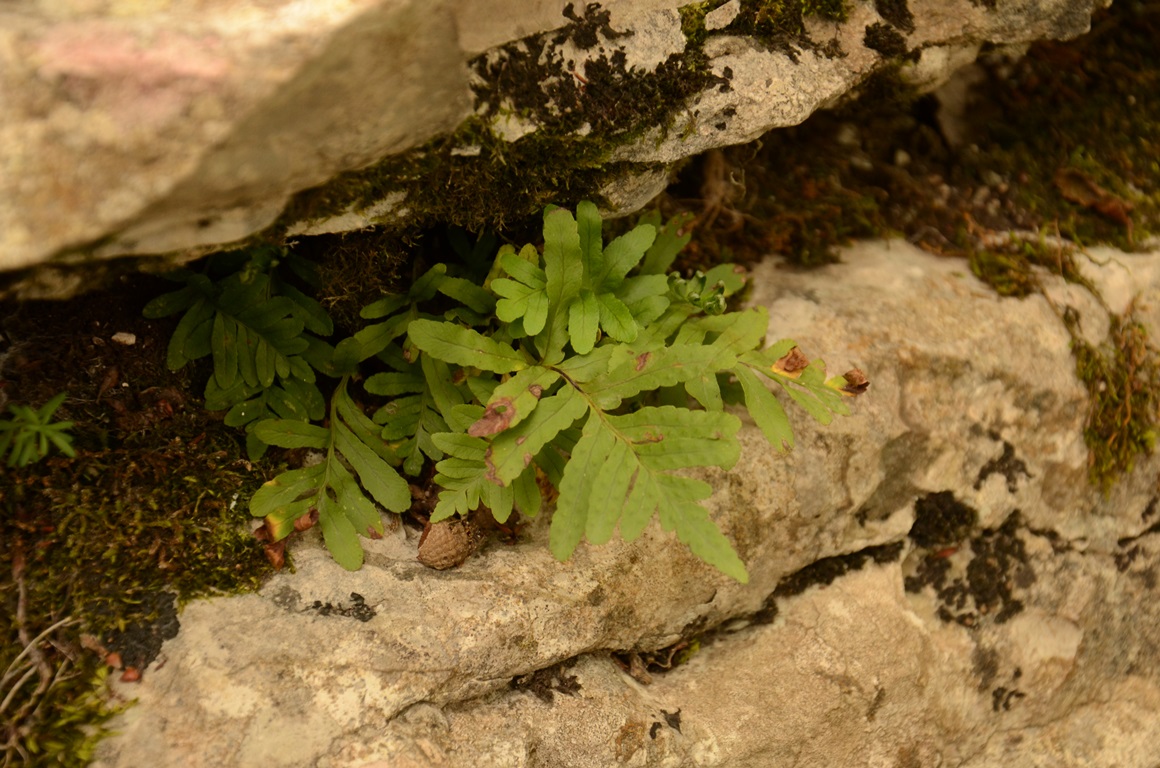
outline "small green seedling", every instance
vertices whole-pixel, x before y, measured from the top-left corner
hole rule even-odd
[[[72,443],[72,436],[67,432],[75,423],[71,421],[52,422],[51,418],[67,397],[67,392],[61,392],[36,410],[24,405],[9,405],[8,409],[14,417],[10,419],[0,419],[0,455],[8,454],[7,467],[24,467],[47,456],[51,446],[55,446],[60,452],[69,457],[76,456]]]

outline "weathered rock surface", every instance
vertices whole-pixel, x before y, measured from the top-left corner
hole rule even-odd
[[[19,0],[0,9],[0,270],[168,251],[187,258],[260,232],[280,218],[279,233],[345,231],[412,214],[420,203],[399,190],[403,180],[375,174],[373,165],[453,130],[478,113],[492,139],[513,142],[530,134],[564,130],[571,141],[593,142],[595,152],[557,151],[556,158],[588,158],[528,185],[530,194],[568,205],[570,173],[584,170],[604,179],[593,190],[643,174],[632,194],[609,197],[609,206],[626,212],[640,206],[660,188],[670,164],[710,148],[749,140],[776,126],[792,125],[846,93],[890,57],[921,50],[910,76],[923,83],[935,82],[972,57],[979,46],[1073,37],[1087,29],[1093,2],[1068,0],[992,4],[961,0],[920,0],[911,4],[852,2],[844,24],[807,16],[804,35],[772,42],[739,32],[745,21],[735,0],[709,14],[703,63],[694,63],[675,0],[605,2],[608,20],[579,5],[556,2],[371,0],[244,3],[206,0],[191,14],[181,3],[53,3]],[[481,150],[478,130],[473,138],[442,147],[437,163],[483,151],[481,162],[503,162],[507,151]],[[321,186],[306,206],[285,211],[298,192]],[[514,194],[511,187],[479,190],[478,199]],[[40,291],[68,294],[79,287],[67,281]]]
[[[743,456],[734,470],[712,473],[714,517],[731,536],[752,577],[744,587],[715,574],[655,526],[635,543],[580,548],[568,564],[552,561],[541,526],[515,547],[493,543],[459,569],[435,573],[416,563],[417,538],[402,529],[371,545],[366,567],[354,574],[337,567],[315,541],[295,550],[296,573],[281,573],[258,594],[196,603],[185,608],[180,636],[163,647],[164,664],[119,691],[141,701],[113,724],[120,734],[102,745],[99,766],[766,766],[770,765],[1153,766],[1160,729],[1160,606],[1155,599],[1159,513],[1156,458],[1141,464],[1105,497],[1089,485],[1081,431],[1087,405],[1057,310],[1073,305],[1089,333],[1099,334],[1106,310],[1085,291],[1050,282],[1050,298],[999,299],[954,260],[932,256],[896,241],[862,243],[844,252],[845,263],[803,275],[769,261],[756,269],[753,301],[771,307],[771,337],[789,336],[839,370],[858,364],[873,382],[851,416],[820,428],[794,413],[798,445],[788,457],[773,453],[753,427],[743,432]],[[1160,255],[1104,255],[1086,266],[1114,312],[1131,300],[1154,329],[1160,320]],[[691,661],[643,686],[616,665],[608,651],[649,652],[710,631]]]

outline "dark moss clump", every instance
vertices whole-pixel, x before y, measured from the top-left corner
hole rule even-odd
[[[1041,291],[1041,271],[1059,276],[1068,281],[1094,290],[1090,282],[1081,272],[1076,261],[1074,246],[1058,241],[1050,245],[1045,236],[1033,240],[1012,235],[1001,245],[969,249],[968,256],[972,274],[988,284],[1001,296],[1024,297]]]
[[[729,33],[749,35],[763,42],[771,48],[784,53],[796,62],[799,50],[811,50],[829,57],[837,57],[844,54],[833,44],[820,44],[810,38],[806,32],[804,20],[805,16],[814,16],[836,22],[844,22],[848,17],[848,9],[845,0],[741,0],[741,10],[737,17],[726,29]]]
[[[611,27],[609,13],[596,4],[587,5],[582,17],[571,4],[564,11],[570,23],[560,29],[513,43],[473,60],[475,113],[450,136],[437,138],[421,148],[390,157],[369,168],[341,175],[327,185],[299,194],[270,231],[273,237],[295,221],[313,220],[351,209],[359,210],[400,192],[414,228],[453,224],[472,231],[493,230],[503,232],[519,226],[549,203],[570,206],[583,199],[601,200],[601,187],[623,167],[608,160],[611,150],[658,126],[671,126],[674,110],[713,81],[699,46],[671,56],[651,73],[628,67],[623,51],[606,52],[603,44],[623,35]],[[494,126],[510,118],[531,131],[512,142],[500,135]],[[564,55],[568,44],[593,52],[582,65]]]
[[[166,284],[137,276],[115,293],[91,293],[64,305],[40,302],[0,306],[4,335],[14,343],[0,362],[0,397],[35,406],[60,390],[70,392],[57,417],[74,421],[75,460],[55,455],[23,469],[4,468],[0,487],[0,669],[7,669],[27,647],[27,654],[0,683],[0,701],[12,695],[0,721],[0,744],[5,764],[73,766],[87,765],[104,723],[123,705],[110,699],[105,684],[109,663],[138,675],[177,629],[177,607],[193,597],[255,588],[270,569],[260,545],[250,536],[245,501],[264,478],[245,461],[238,434],[207,414],[194,400],[191,371],[169,372],[164,363],[171,324],[142,319],[140,307]],[[116,331],[136,334],[132,347],[110,340]]]
[[[908,49],[905,37],[891,26],[879,22],[866,26],[864,33],[864,45],[868,48],[877,52],[888,58],[901,57],[907,54]]]
[[[956,499],[950,490],[926,495],[915,501],[915,521],[908,535],[919,547],[930,548],[954,544],[966,538],[977,523],[978,515],[976,511]]]
[[[913,33],[915,30],[914,17],[908,6],[907,0],[875,0],[875,10],[889,24],[907,33]]]
[[[1089,449],[1089,475],[1092,482],[1107,491],[1119,475],[1132,469],[1138,456],[1151,454],[1155,446],[1160,405],[1160,352],[1150,344],[1147,328],[1129,313],[1123,316],[1112,315],[1107,341],[1098,348],[1085,341],[1079,331],[1079,318],[1070,310],[1064,317],[1072,334],[1072,350],[1076,360],[1076,373],[1089,391],[1089,409],[1084,430],[1085,441]]]

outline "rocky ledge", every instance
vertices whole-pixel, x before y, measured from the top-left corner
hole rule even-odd
[[[1103,342],[1111,315],[1129,311],[1155,329],[1160,318],[1160,256],[1094,252],[1078,260],[1103,298],[1044,274],[1044,295],[1002,300],[954,261],[924,253],[901,241],[874,241],[847,248],[840,264],[801,274],[771,258],[756,269],[753,302],[771,308],[771,337],[789,336],[840,368],[858,364],[874,382],[851,416],[822,429],[796,418],[798,445],[788,457],[772,454],[753,426],[743,436],[743,458],[733,470],[712,475],[714,515],[748,565],[751,581],[742,587],[709,569],[657,528],[632,543],[583,548],[566,564],[551,559],[542,529],[528,530],[517,545],[494,542],[458,569],[436,573],[416,562],[417,540],[403,528],[368,546],[368,565],[354,574],[337,567],[316,541],[297,546],[295,573],[281,573],[256,594],[193,603],[181,615],[181,631],[139,683],[118,685],[119,694],[139,701],[112,725],[120,733],[102,744],[96,766],[767,766],[771,765],[1154,766],[1160,723],[1160,604],[1154,599],[1160,520],[1156,458],[1140,463],[1105,495],[1089,483],[1083,426],[1090,400],[1079,380],[1063,315],[1071,308],[1091,343]]]

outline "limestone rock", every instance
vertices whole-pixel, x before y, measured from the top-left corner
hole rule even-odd
[[[753,301],[771,308],[770,340],[787,335],[838,371],[858,365],[873,382],[850,416],[821,428],[792,411],[798,446],[786,457],[772,452],[754,427],[742,430],[743,457],[732,470],[705,473],[715,489],[711,510],[749,567],[751,583],[741,586],[712,571],[654,525],[639,541],[580,548],[567,564],[551,559],[543,519],[516,546],[492,542],[458,569],[434,572],[416,562],[417,538],[401,529],[367,545],[367,563],[359,573],[341,570],[314,539],[296,545],[296,574],[279,574],[259,594],[194,603],[181,614],[182,632],[161,651],[167,662],[120,691],[141,701],[112,725],[121,734],[103,743],[97,765],[273,766],[583,766],[928,765],[964,766],[1065,764],[1077,754],[1089,765],[1151,766],[1160,729],[1160,609],[1155,600],[1160,459],[1144,460],[1105,497],[1089,485],[1081,428],[1087,404],[1057,311],[1069,304],[1096,330],[1106,310],[1088,294],[1047,278],[1050,298],[1000,299],[955,262],[894,241],[861,243],[843,252],[844,263],[801,274],[770,260],[756,269]],[[1092,260],[1085,268],[1123,302],[1131,295],[1153,325],[1160,317],[1160,253]],[[643,686],[613,662],[700,636],[703,647],[689,662]]]
[[[430,184],[410,171],[378,166],[481,118],[472,137],[458,137],[432,161],[454,178],[451,158],[480,153],[480,129],[496,144],[483,161],[500,164],[549,134],[560,146],[546,153],[563,165],[535,183],[521,179],[532,210],[545,202],[567,203],[584,175],[593,191],[619,189],[607,202],[612,211],[631,212],[655,194],[672,164],[707,149],[747,141],[775,127],[795,124],[848,92],[886,61],[882,52],[867,46],[867,28],[886,23],[905,51],[918,51],[914,78],[930,88],[987,43],[1006,44],[1075,36],[1086,30],[1093,4],[1068,0],[992,4],[961,0],[919,0],[897,12],[893,4],[854,2],[843,24],[806,16],[802,36],[764,40],[742,32],[744,13],[725,4],[710,15],[703,53],[686,40],[676,0],[609,1],[604,9],[563,2],[368,0],[275,0],[257,5],[205,0],[194,15],[171,3],[42,3],[22,0],[0,6],[0,271],[129,255],[171,254],[183,260],[244,239],[278,222],[277,235],[348,231],[423,213],[421,202],[400,194],[400,184]],[[475,190],[481,199],[512,196],[514,187],[505,176],[501,188]],[[76,291],[78,280],[55,286],[43,278],[37,294]]]

